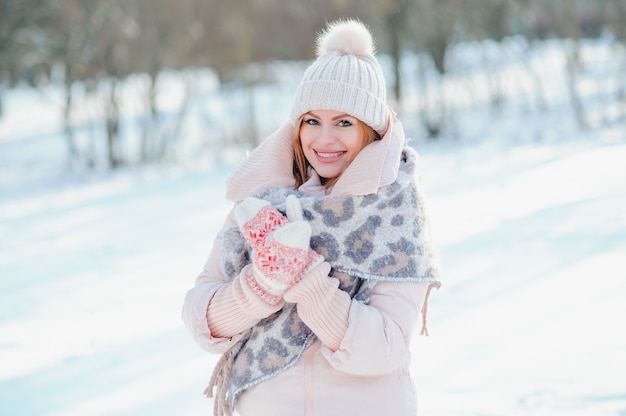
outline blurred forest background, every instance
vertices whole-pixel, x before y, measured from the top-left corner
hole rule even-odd
[[[0,118],[2,114],[2,95],[19,85],[40,89],[54,87],[63,126],[68,166],[80,170],[96,168],[112,169],[129,164],[143,164],[175,159],[182,140],[181,126],[199,96],[220,93],[219,109],[205,105],[202,117],[203,145],[216,155],[230,144],[254,146],[267,134],[254,99],[258,88],[285,89],[285,65],[301,65],[303,69],[314,56],[314,34],[324,28],[326,22],[343,17],[358,17],[372,29],[388,81],[389,99],[399,111],[411,115],[417,135],[434,140],[453,134],[455,111],[474,106],[496,113],[506,108],[511,75],[527,99],[525,111],[550,112],[550,84],[531,60],[535,51],[548,41],[562,65],[562,77],[573,116],[580,129],[626,121],[626,0],[381,0],[377,1],[335,0],[297,1],[281,0],[0,0]],[[609,44],[609,55],[599,59],[581,54],[583,40],[600,39]],[[506,62],[526,62],[524,74],[506,73]],[[167,86],[173,75],[184,84],[174,95]],[[287,109],[271,108],[267,111],[285,118]],[[472,45],[473,54],[464,54],[462,45]]]

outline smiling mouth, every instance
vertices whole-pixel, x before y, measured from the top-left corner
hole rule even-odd
[[[321,152],[315,151],[316,155],[320,158],[325,159],[330,159],[337,158],[341,156],[346,153],[345,151],[329,152]]]

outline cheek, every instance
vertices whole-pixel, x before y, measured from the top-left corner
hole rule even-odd
[[[303,128],[300,132],[300,141],[301,145],[304,150],[313,142],[313,137],[309,130]]]
[[[352,152],[356,153],[360,152],[363,148],[365,144],[365,141],[358,131],[357,133],[352,135],[348,138],[346,138],[346,143],[347,147],[349,147]]]

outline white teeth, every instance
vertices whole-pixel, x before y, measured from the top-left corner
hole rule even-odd
[[[325,158],[330,158],[337,157],[344,153],[344,152],[326,153],[321,153],[317,152],[318,156]]]

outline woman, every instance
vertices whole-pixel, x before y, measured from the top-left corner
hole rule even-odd
[[[227,199],[237,202],[217,237],[209,258],[185,300],[182,319],[200,346],[213,353],[223,353],[205,394],[215,397],[215,414],[267,415],[416,415],[417,403],[409,372],[410,358],[409,345],[430,288],[439,287],[438,270],[425,219],[423,201],[415,171],[417,155],[406,146],[402,126],[386,103],[386,89],[381,69],[374,55],[371,33],[361,22],[348,20],[332,23],[318,39],[318,58],[306,71],[298,88],[290,120],[252,152],[227,181]]]

